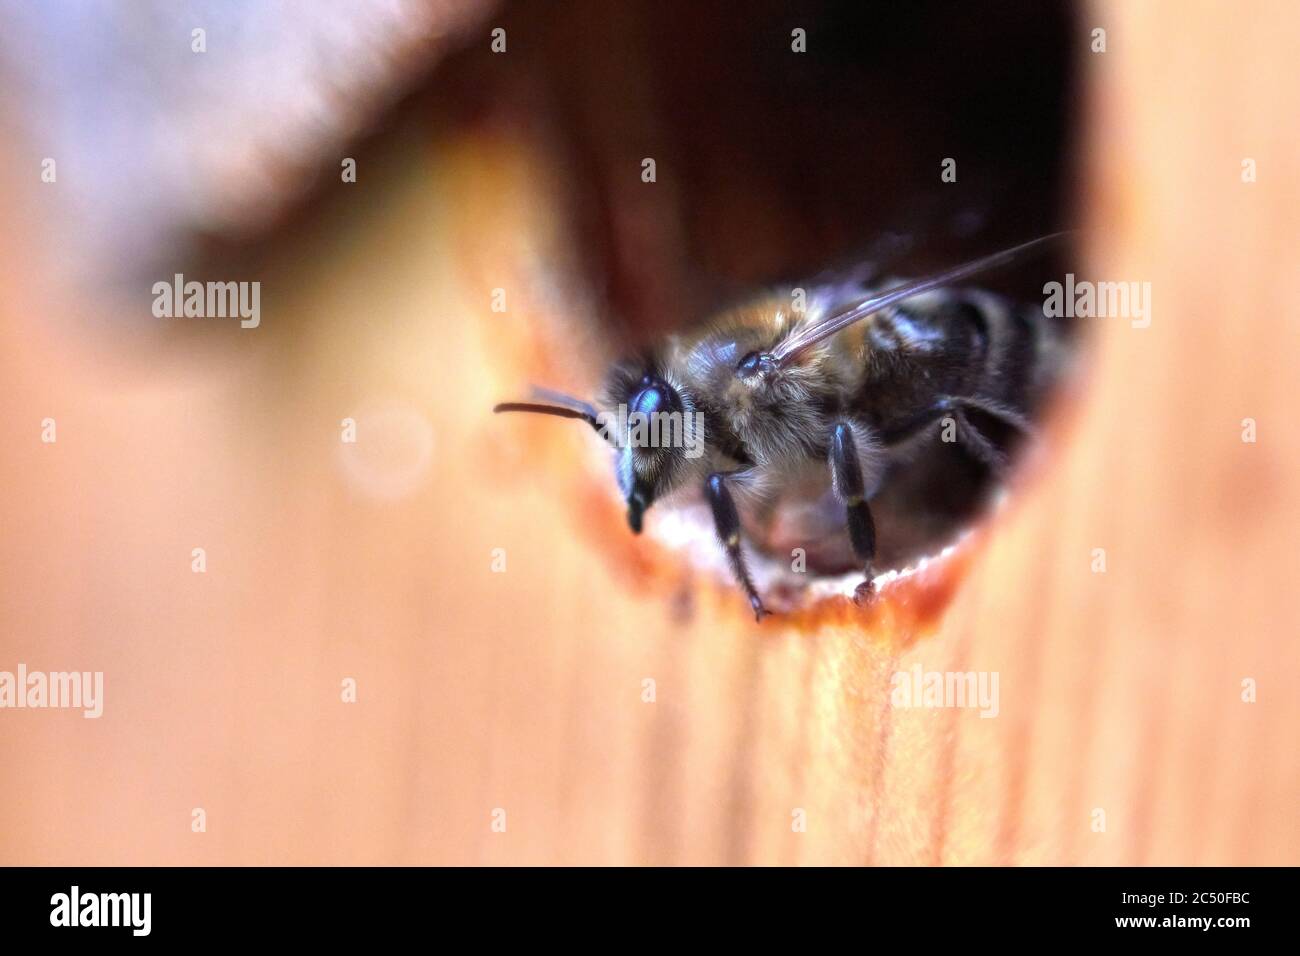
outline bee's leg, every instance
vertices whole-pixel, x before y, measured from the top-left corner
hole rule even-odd
[[[995,476],[1002,476],[1007,466],[1007,456],[993,444],[969,419],[962,407],[958,407],[951,413],[956,424],[958,434],[965,448],[971,455],[990,469]]]
[[[968,451],[992,470],[995,475],[1003,476],[1007,468],[1008,461],[1007,455],[991,441],[970,419],[966,413],[968,409],[978,411],[1027,437],[1032,437],[1035,430],[1026,418],[1014,410],[995,402],[977,398],[954,398],[948,400],[951,404],[951,413],[957,425],[959,435]]]
[[[957,434],[966,450],[975,458],[1000,475],[1006,470],[1007,457],[970,419],[966,413],[968,409],[981,412],[1028,437],[1034,434],[1033,426],[1023,415],[999,403],[980,398],[948,396],[942,399],[927,411],[883,436],[887,445],[897,445],[909,439],[936,421],[949,416],[957,427]]]
[[[726,484],[727,473],[713,473],[706,479],[705,493],[711,507],[717,535],[725,550],[734,575],[746,594],[757,620],[770,613],[765,609],[748,573],[741,549],[741,527],[738,512],[732,495]]]
[[[845,505],[848,530],[855,556],[864,563],[865,582],[858,589],[859,596],[868,597],[872,594],[873,565],[876,549],[876,536],[874,522],[866,494],[859,451],[852,427],[848,423],[840,422],[833,426],[829,447],[829,459],[834,489]]]

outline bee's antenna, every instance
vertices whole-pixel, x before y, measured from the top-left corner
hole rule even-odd
[[[531,390],[533,397],[542,400],[537,402],[511,402],[499,403],[493,407],[493,413],[512,412],[524,412],[585,421],[607,441],[612,441],[594,406],[582,400],[565,394],[534,386]]]
[[[795,333],[780,343],[771,353],[778,367],[788,367],[801,354],[816,344],[857,322],[879,311],[906,299],[962,280],[976,274],[1011,262],[1047,243],[1072,233],[1065,231],[1048,235],[964,264],[934,275],[911,281],[861,302],[844,311],[831,315]]]
[[[565,418],[585,420],[595,428],[596,424],[595,418],[573,409],[536,403],[518,402],[507,402],[494,405],[493,413],[512,412],[525,412],[548,415]]]

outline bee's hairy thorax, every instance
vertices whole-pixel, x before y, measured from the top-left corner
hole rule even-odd
[[[1034,404],[1043,329],[1002,297],[977,290],[945,290],[922,296],[848,328],[803,354],[790,367],[750,378],[737,374],[737,366],[748,353],[769,351],[807,319],[791,315],[789,298],[773,297],[723,315],[694,334],[671,340],[661,364],[681,370],[683,383],[704,416],[711,446],[731,459],[765,465],[825,455],[827,431],[839,417],[852,416],[886,435],[932,408],[942,396],[975,394],[1025,412]]]

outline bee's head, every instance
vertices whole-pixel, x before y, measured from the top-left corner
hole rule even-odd
[[[602,412],[588,402],[545,389],[533,388],[534,402],[513,402],[498,404],[493,411],[528,412],[586,421],[616,449],[615,477],[627,507],[628,523],[634,533],[641,533],[644,512],[682,480],[686,473],[688,460],[700,458],[704,452],[704,428],[688,393],[648,362],[620,363],[611,372],[605,386]]]
[[[679,480],[689,450],[695,443],[693,416],[688,402],[679,390],[658,373],[646,370],[637,378],[615,372],[607,398],[617,399],[609,419],[610,437],[617,448],[615,470],[619,489],[627,504],[628,523],[634,533],[640,533],[644,513],[654,501],[669,491]]]

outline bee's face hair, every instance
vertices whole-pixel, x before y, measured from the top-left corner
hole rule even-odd
[[[685,463],[685,445],[694,437],[686,431],[693,427],[690,414],[693,404],[683,389],[649,362],[618,364],[611,372],[604,393],[604,404],[618,432],[611,437],[617,446],[615,476],[620,492],[627,504],[628,523],[635,534],[641,532],[643,513],[676,484]],[[673,422],[678,431],[660,427],[666,422]],[[680,439],[675,441],[664,441],[665,436]]]

